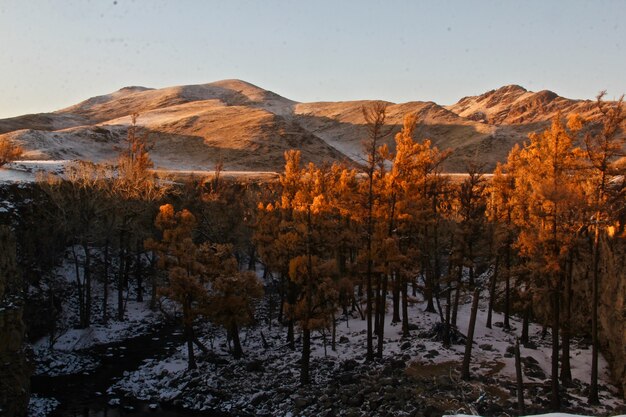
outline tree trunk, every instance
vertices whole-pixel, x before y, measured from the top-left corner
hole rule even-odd
[[[599,404],[598,387],[598,352],[599,348],[598,329],[598,315],[599,293],[599,261],[600,257],[599,244],[599,234],[598,225],[596,224],[594,236],[593,249],[593,260],[592,295],[592,315],[592,352],[591,375],[590,387],[588,400],[589,404],[594,405]],[[596,214],[596,219],[598,219],[599,214]]]
[[[559,368],[559,339],[560,317],[559,292],[557,288],[552,294],[552,310],[553,308],[552,317],[553,321],[552,326],[552,353],[551,382],[551,407],[552,411],[559,411],[560,407],[560,400]]]
[[[488,312],[486,324],[486,327],[490,329],[492,328],[492,316],[496,293],[496,286],[498,273],[499,263],[499,256],[496,256],[494,269],[494,273],[492,274],[490,282],[489,297]]]
[[[137,240],[136,246],[136,250],[135,263],[136,261],[135,270],[135,278],[137,286],[136,291],[137,291],[136,298],[136,302],[143,302],[143,274],[141,256],[141,245],[139,240]]]
[[[470,380],[470,368],[471,354],[473,342],[475,325],[479,301],[480,291],[478,288],[474,290],[470,319],[468,327],[467,337],[463,361],[462,365],[462,369],[461,376],[463,380]]]
[[[84,325],[85,317],[85,309],[84,286],[82,281],[81,283],[80,272],[80,266],[77,253],[73,244],[72,249],[73,258],[75,265],[75,276],[77,287],[78,298],[79,304],[79,322],[82,327]]]
[[[401,285],[402,287],[402,327],[403,337],[409,337],[410,335],[409,327],[408,310],[408,283],[404,278]]]
[[[302,349],[301,370],[300,381],[302,385],[308,385],[310,382],[309,368],[310,364],[311,342],[311,335],[309,327],[307,322],[303,327],[303,342]]]
[[[458,273],[455,292],[454,303],[451,318],[451,326],[457,328],[457,317],[458,309],[460,301],[460,293],[462,285],[462,266],[458,265]]]
[[[522,329],[521,341],[524,346],[527,347],[529,340],[529,326],[530,318],[532,310],[532,301],[528,301],[525,306],[524,311]]]
[[[109,265],[109,241],[108,236],[105,242],[104,254],[103,279],[103,290],[102,313],[102,322],[106,325],[108,321],[108,287],[109,281],[108,277]]]
[[[505,293],[504,316],[504,330],[510,331],[510,289],[511,267],[511,255],[510,242],[505,251],[506,272],[505,285]]]
[[[194,335],[193,334],[193,326],[190,315],[190,301],[185,300],[183,307],[183,319],[184,333],[186,341],[188,354],[188,370],[196,369],[197,365],[195,359],[193,344]]]
[[[91,254],[88,245],[83,245],[85,256],[83,271],[84,285],[85,301],[85,305],[84,320],[83,327],[89,327],[91,323],[91,307],[92,303],[91,284]]]
[[[233,343],[233,357],[236,359],[240,359],[243,355],[243,351],[240,340],[239,336],[239,332],[237,324],[234,322],[232,322],[230,332],[231,330],[231,335]]]
[[[387,274],[383,274],[382,281],[382,289],[380,299],[379,322],[378,345],[377,357],[382,359],[383,355],[384,333],[385,327],[386,305],[387,292],[388,278]]]
[[[521,359],[520,351],[519,340],[516,340],[515,349],[515,362],[516,372],[517,388],[517,392],[518,410],[520,415],[524,415],[525,413],[524,395],[523,386],[523,379]]]
[[[392,274],[392,283],[393,305],[393,314],[392,323],[398,323],[401,321],[400,314],[400,275],[398,271]]]
[[[331,347],[332,351],[336,351],[336,335],[337,321],[333,312],[332,317],[332,328]]]
[[[565,287],[563,303],[564,305],[564,316],[562,327],[562,347],[561,370],[560,378],[563,385],[567,386],[572,380],[570,360],[570,347],[571,325],[571,307],[572,287],[573,259],[571,253],[568,262],[568,267],[566,271]]]
[[[289,319],[288,322],[287,339],[288,345],[291,350],[295,350],[295,342],[294,327],[294,323],[293,319]]]
[[[119,245],[119,258],[117,288],[118,308],[117,317],[118,321],[124,321],[124,280],[125,258],[125,251],[124,232],[122,229],[120,232]]]

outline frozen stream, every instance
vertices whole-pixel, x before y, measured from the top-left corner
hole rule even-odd
[[[182,342],[180,334],[175,332],[173,326],[165,326],[150,334],[108,345],[96,347],[88,351],[101,360],[101,366],[87,375],[56,376],[58,377],[38,376],[32,378],[32,393],[44,397],[54,397],[61,403],[50,416],[77,417],[86,417],[151,416],[174,417],[209,416],[223,416],[223,414],[212,412],[194,412],[158,404],[107,395],[107,389],[127,371],[133,371],[146,359],[163,357],[169,354]],[[118,401],[121,405],[109,405]]]

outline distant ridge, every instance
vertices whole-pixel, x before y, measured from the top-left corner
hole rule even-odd
[[[299,103],[242,80],[230,79],[205,84],[176,86],[158,89],[136,86],[125,87],[111,93],[94,97],[55,112],[21,116],[0,120],[0,137],[8,137],[23,146],[29,159],[83,159],[97,161],[113,160],[127,133],[131,114],[139,113],[138,124],[153,143],[152,156],[158,168],[204,170],[213,169],[218,161],[222,161],[226,170],[281,171],[283,164],[283,153],[290,148],[301,149],[304,162],[320,163],[338,161],[354,164],[363,161],[361,145],[366,135],[361,107],[369,105],[372,101],[354,101]],[[469,160],[484,162],[486,170],[492,169],[498,161],[503,161],[513,145],[525,141],[528,133],[544,128],[556,114],[576,112],[592,119],[596,113],[595,102],[588,100],[574,100],[561,97],[549,90],[532,92],[518,85],[509,85],[475,96],[464,97],[455,104],[443,107],[431,101],[426,102],[388,103],[387,121],[399,130],[404,114],[417,112],[420,123],[416,139],[430,138],[439,148],[451,148],[453,152],[444,169],[453,172],[463,172]],[[393,134],[384,140],[394,149]]]

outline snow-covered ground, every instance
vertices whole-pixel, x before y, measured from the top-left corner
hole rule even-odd
[[[207,324],[203,330],[207,333],[200,339],[214,352],[208,356],[199,355],[198,370],[186,371],[186,349],[181,345],[174,355],[162,360],[148,360],[137,370],[128,374],[109,389],[109,393],[133,396],[143,400],[166,402],[197,410],[218,410],[239,415],[326,415],[331,412],[337,415],[409,415],[433,407],[448,414],[482,412],[492,415],[498,410],[509,415],[515,411],[515,370],[512,348],[521,331],[521,321],[513,317],[511,333],[502,329],[502,314],[494,313],[492,330],[486,328],[486,301],[483,297],[477,320],[472,358],[472,382],[461,381],[458,376],[465,345],[453,345],[445,349],[441,342],[428,338],[428,331],[439,322],[439,315],[424,312],[425,304],[420,300],[413,300],[409,314],[413,330],[410,338],[402,339],[400,324],[391,324],[391,315],[386,320],[384,359],[365,365],[366,323],[355,315],[347,321],[343,318],[337,328],[337,348],[331,351],[330,335],[314,334],[311,365],[312,385],[303,389],[299,383],[299,343],[295,352],[290,350],[285,343],[286,329],[275,322],[271,331],[265,323],[241,332],[246,357],[240,360],[230,358],[225,333]],[[616,388],[610,385],[606,361],[600,357],[600,405],[592,408],[586,405],[586,390],[590,373],[590,348],[580,341],[573,340],[571,352],[572,372],[574,381],[564,397],[565,409],[579,413],[597,415],[612,415],[625,410]],[[532,325],[530,329],[531,339],[536,348],[520,348],[524,366],[526,410],[539,411],[548,409],[551,348],[549,336],[542,340],[540,326]],[[467,296],[459,310],[458,327],[461,333],[466,334],[469,318],[470,300]]]
[[[63,160],[34,160],[30,161],[14,161],[0,168],[0,183],[29,182],[35,182],[38,173],[62,173],[65,165],[71,161]]]

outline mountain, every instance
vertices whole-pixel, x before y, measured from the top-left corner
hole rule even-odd
[[[455,104],[446,108],[462,117],[495,125],[516,125],[547,121],[559,113],[565,114],[574,113],[579,113],[584,116],[594,115],[596,109],[595,102],[588,100],[573,100],[562,97],[551,91],[547,90],[532,92],[518,85],[509,85],[485,93],[481,95],[463,98]]]
[[[362,143],[367,136],[361,109],[374,101],[319,102],[299,103],[241,80],[225,80],[211,83],[154,89],[143,87],[126,87],[112,93],[91,98],[75,105],[50,113],[28,115],[0,120],[0,139],[6,137],[24,146],[28,159],[85,159],[97,161],[113,160],[124,142],[133,114],[138,114],[137,123],[152,145],[151,154],[157,168],[211,170],[220,160],[228,170],[277,171],[282,169],[284,151],[294,148],[301,149],[303,161],[319,163],[337,161],[357,163],[363,160]],[[393,135],[401,128],[403,117],[409,113],[417,113],[420,121],[416,139],[430,138],[436,146],[454,150],[444,169],[453,172],[462,172],[470,161],[480,161],[488,170],[504,159],[514,144],[525,141],[529,132],[544,128],[555,114],[575,112],[592,117],[596,110],[593,101],[569,100],[547,90],[534,93],[514,84],[476,96],[466,97],[455,104],[444,107],[432,102],[388,103],[387,122],[394,130],[385,140],[393,151],[394,145]]]

